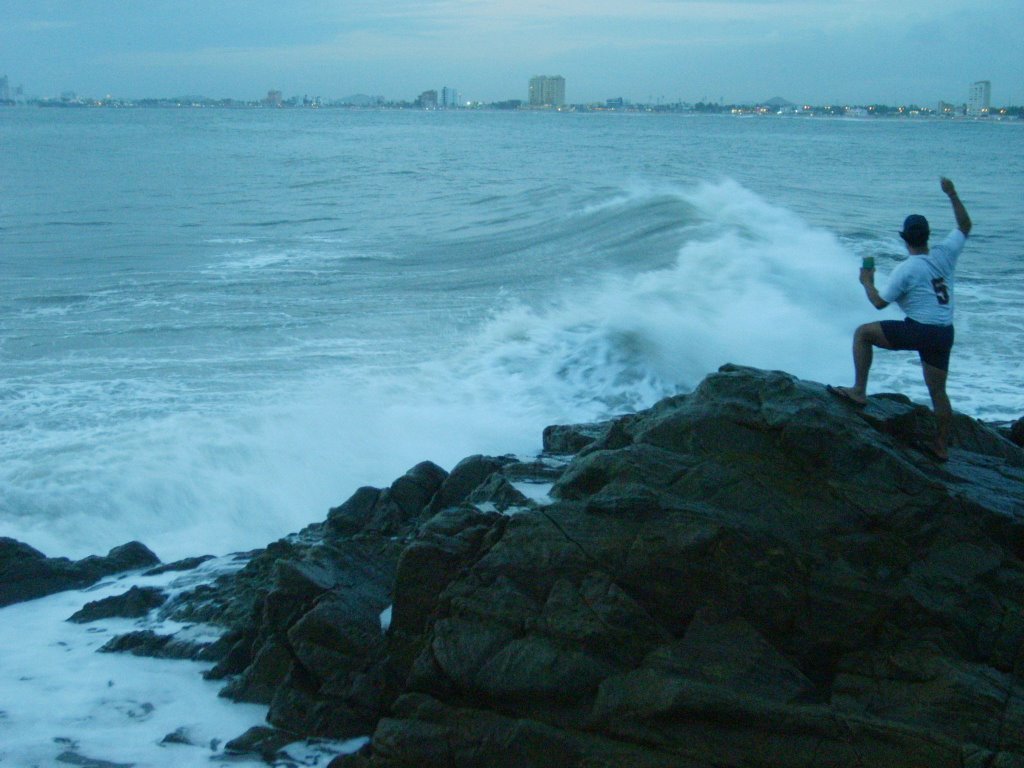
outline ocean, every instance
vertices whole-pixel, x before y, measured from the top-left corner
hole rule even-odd
[[[975,223],[957,281],[957,336],[949,387],[955,409],[990,421],[1024,416],[1024,122],[828,119],[599,113],[9,108],[0,110],[0,530],[53,556],[83,557],[136,538],[166,560],[256,548],[318,520],[362,485],[385,485],[425,458],[448,469],[470,453],[536,455],[545,425],[593,420],[649,406],[664,396],[689,390],[725,362],[779,369],[822,382],[852,384],[851,335],[858,323],[900,314],[870,307],[856,279],[861,256],[874,255],[884,276],[905,254],[897,232],[908,212],[924,213],[938,234],[955,226],[938,177],[952,177]],[[158,738],[188,718],[213,743],[261,720],[266,708],[229,706],[184,662],[121,660],[94,653],[103,632],[61,622],[93,594],[68,593],[0,610],[0,765],[49,765],[60,753],[146,765],[206,764],[206,752],[168,753]],[[869,391],[898,391],[927,403],[916,354],[877,353]],[[108,582],[99,596],[125,588]]]
[[[954,227],[938,176],[953,177],[976,224],[958,273],[957,340],[949,388],[956,409],[981,418],[1004,421],[1024,415],[1024,209],[1024,122],[771,118],[672,115],[412,111],[9,108],[1,111],[0,278],[0,531],[55,556],[81,557],[138,538],[164,559],[257,547],[316,520],[362,485],[384,485],[424,458],[448,468],[470,453],[537,453],[544,425],[596,419],[652,405],[659,397],[690,389],[724,362],[784,370],[819,381],[851,384],[850,337],[858,323],[899,314],[870,307],[856,279],[861,256],[875,255],[882,276],[904,255],[897,232],[907,212],[925,213],[938,233]],[[878,353],[870,391],[896,390],[928,402],[914,353]]]

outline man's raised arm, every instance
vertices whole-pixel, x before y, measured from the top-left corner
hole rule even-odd
[[[942,177],[940,181],[942,191],[949,197],[952,206],[958,229],[967,237],[972,227],[972,222],[964,206],[960,200],[952,181],[948,178]]]

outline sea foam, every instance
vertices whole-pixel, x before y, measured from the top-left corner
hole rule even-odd
[[[573,236],[587,254],[573,256],[572,279],[550,294],[525,298],[509,289],[487,318],[405,365],[342,357],[304,371],[301,377],[281,376],[200,409],[171,400],[156,410],[144,406],[132,417],[132,398],[110,423],[63,421],[62,426],[21,434],[18,458],[0,468],[0,534],[19,538],[51,555],[84,556],[138,538],[164,559],[254,548],[318,520],[362,485],[385,485],[426,458],[447,469],[472,453],[537,453],[544,425],[592,420],[649,406],[663,396],[689,390],[725,362],[782,370],[820,382],[851,382],[850,336],[859,322],[900,315],[893,308],[879,314],[867,304],[857,278],[859,253],[831,232],[817,227],[731,181],[694,187],[637,187],[584,210],[564,227],[592,227],[601,233],[587,246],[587,231]],[[634,259],[629,245],[603,250],[607,217],[654,222],[636,229],[662,232],[668,210],[680,216],[674,251],[653,253],[638,240]],[[913,353],[877,354],[872,389],[898,389],[927,402]],[[950,383],[955,402],[963,382]],[[593,260],[592,270],[581,269],[583,258]],[[143,386],[139,395],[159,400]]]

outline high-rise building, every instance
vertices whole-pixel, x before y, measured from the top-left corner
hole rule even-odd
[[[565,105],[565,79],[561,76],[534,76],[529,83],[529,105],[537,107],[560,107]]]
[[[444,108],[456,108],[461,106],[459,93],[456,89],[444,86],[441,91],[439,105]]]
[[[973,83],[970,88],[967,108],[968,114],[975,115],[988,114],[991,104],[991,82],[986,80]]]

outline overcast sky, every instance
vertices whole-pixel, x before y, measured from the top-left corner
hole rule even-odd
[[[54,96],[66,90],[86,96],[138,97],[191,95],[256,99],[271,89],[329,99],[363,92],[395,100],[414,99],[422,90],[456,87],[467,100],[526,99],[528,79],[535,74],[560,74],[566,78],[567,101],[581,103],[621,96],[633,100],[753,102],[778,95],[798,103],[963,103],[972,81],[991,80],[994,105],[1024,103],[1024,0],[639,0],[0,0],[0,73],[30,96]]]

